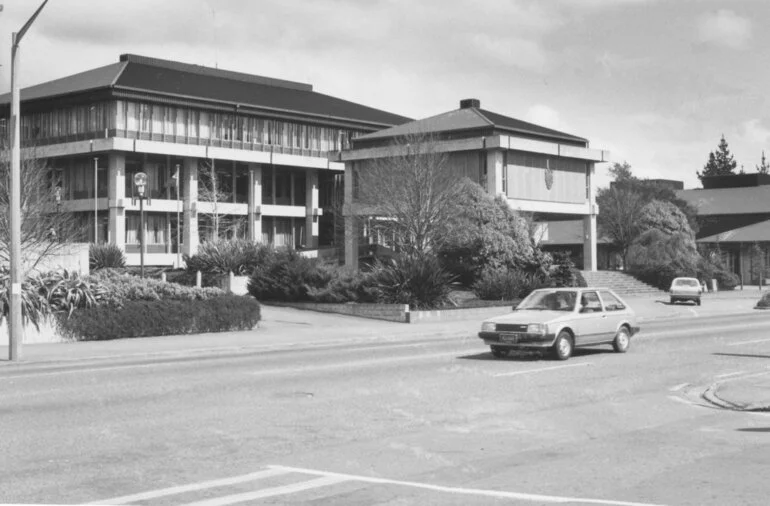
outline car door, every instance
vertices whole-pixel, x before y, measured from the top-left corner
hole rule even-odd
[[[582,291],[579,302],[578,315],[576,319],[578,330],[578,334],[576,337],[576,346],[588,345],[600,342],[606,340],[607,329],[606,314],[604,311],[597,291]]]
[[[601,290],[599,294],[602,300],[605,316],[606,328],[605,341],[609,341],[613,340],[619,326],[626,317],[626,309],[625,304],[621,301],[611,292],[607,290]]]

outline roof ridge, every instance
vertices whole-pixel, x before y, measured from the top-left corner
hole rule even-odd
[[[229,79],[258,84],[302,91],[312,92],[313,88],[311,84],[303,83],[239,72],[174,61],[132,54],[121,54],[119,61],[121,62],[134,63],[209,76]]]
[[[110,86],[114,88],[118,80],[127,67],[128,65],[128,61],[124,61],[120,60],[121,66],[111,83]]]
[[[470,110],[477,114],[480,118],[486,122],[491,126],[495,126],[495,123],[492,121],[482,113],[482,109],[481,108],[473,107],[468,107],[470,108],[465,108],[465,110]]]

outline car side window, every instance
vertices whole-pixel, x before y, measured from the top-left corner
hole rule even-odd
[[[596,292],[583,292],[581,299],[581,312],[601,312],[602,308],[600,300]]]
[[[617,311],[625,309],[625,305],[614,295],[608,291],[601,291],[600,293],[602,300],[604,303],[604,307],[606,311]]]

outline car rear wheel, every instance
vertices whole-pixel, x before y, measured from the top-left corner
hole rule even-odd
[[[626,327],[621,327],[618,332],[613,342],[613,347],[616,352],[620,353],[624,353],[628,350],[630,343],[630,333]]]
[[[559,333],[553,347],[553,351],[554,357],[558,360],[567,360],[572,355],[574,344],[572,336],[566,330]]]
[[[490,347],[492,355],[496,358],[503,358],[507,356],[508,355],[508,351],[505,347],[495,346],[494,345]]]
[[[670,300],[670,304],[675,304],[675,303],[677,299],[676,299],[673,297],[671,297]]]
[[[700,306],[701,305],[701,301],[702,300],[698,299],[694,302],[696,302],[696,305]]]

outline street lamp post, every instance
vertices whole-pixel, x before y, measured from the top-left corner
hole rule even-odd
[[[146,194],[147,179],[147,175],[142,172],[134,174],[134,183],[136,187],[136,197],[139,201],[140,207],[140,276],[144,278],[145,252],[145,233],[144,204],[144,200],[148,198]]]
[[[19,361],[23,328],[22,323],[21,262],[21,213],[20,204],[21,200],[20,189],[21,156],[20,149],[20,102],[18,76],[20,42],[27,31],[49,0],[45,0],[19,31],[12,34],[11,57],[11,148],[10,194],[9,203],[9,220],[10,224],[9,237],[10,277],[10,303],[8,323],[9,339],[9,361]]]

